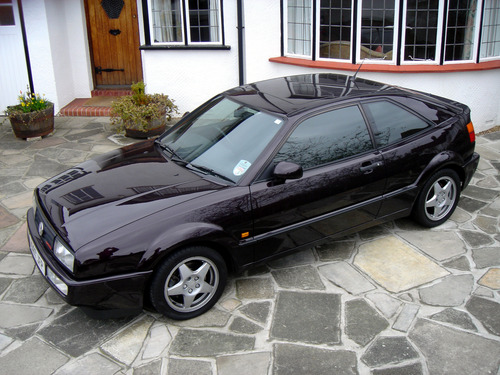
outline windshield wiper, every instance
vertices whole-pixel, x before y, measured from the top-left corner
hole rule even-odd
[[[224,175],[217,172],[207,167],[190,163],[186,165],[187,168],[191,167],[203,173],[218,177],[224,180],[232,183],[235,184],[235,183],[236,182],[229,178]]]
[[[175,150],[174,150],[169,146],[162,143],[158,140],[155,140],[155,143],[159,145],[159,146],[162,150],[166,151],[171,154],[171,160],[178,163],[183,163],[181,164],[185,165],[189,163],[186,161],[177,154]]]

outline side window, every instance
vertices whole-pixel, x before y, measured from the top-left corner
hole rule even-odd
[[[426,119],[431,120],[434,124],[439,124],[453,117],[453,113],[449,111],[446,107],[434,103],[422,101],[407,97],[393,97],[392,99],[397,101],[406,107],[411,109],[425,117]]]
[[[420,118],[397,105],[387,101],[364,103],[363,107],[367,112],[370,118],[376,143],[379,148],[396,142],[429,127],[429,124]]]
[[[371,150],[373,147],[367,127],[358,106],[351,106],[320,114],[303,121],[292,133],[274,159],[275,164],[281,161],[290,161],[301,165],[304,169],[308,169]]]

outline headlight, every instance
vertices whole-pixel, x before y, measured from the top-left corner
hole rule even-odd
[[[56,239],[56,240],[54,244],[54,254],[60,262],[64,265],[72,272],[73,272],[74,264],[74,255],[62,244]]]

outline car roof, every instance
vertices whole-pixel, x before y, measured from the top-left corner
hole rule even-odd
[[[305,74],[276,78],[257,82],[244,85],[225,91],[223,95],[241,103],[257,109],[284,115],[291,116],[330,103],[342,101],[349,98],[366,97],[377,95],[390,95],[397,94],[407,96],[409,90],[403,90],[395,86],[342,74],[317,73],[315,74]]]

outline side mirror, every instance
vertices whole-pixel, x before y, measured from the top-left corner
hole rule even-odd
[[[275,178],[283,181],[291,179],[300,179],[303,175],[303,170],[301,166],[295,163],[291,162],[282,161],[275,166],[273,174]]]

